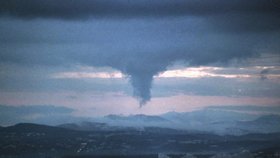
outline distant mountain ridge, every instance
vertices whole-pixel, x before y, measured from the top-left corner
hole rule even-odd
[[[148,115],[140,114],[126,116],[120,115],[114,115],[110,114],[112,115],[108,115],[104,117],[111,120],[122,121],[128,120],[131,121],[141,121],[148,122],[146,121],[153,122],[162,122],[167,121],[167,120],[159,116]]]
[[[8,132],[16,132],[23,133],[23,132],[42,133],[46,132],[55,133],[60,132],[58,133],[63,133],[70,130],[66,129],[47,125],[36,124],[30,123],[20,123],[12,126],[11,126],[0,128],[1,131]]]
[[[97,119],[97,122],[105,123],[111,126],[139,127],[159,127],[176,129],[183,130],[194,131],[211,132],[219,134],[226,134],[239,135],[251,133],[265,133],[280,132],[280,115],[267,115],[259,116],[244,114],[236,112],[221,111],[208,109],[206,110],[200,110],[192,112],[185,112],[181,113],[175,112],[170,112],[163,114],[154,116],[150,115],[145,115],[141,114],[124,116],[125,115],[108,115],[102,118]]]
[[[222,116],[217,116],[212,117],[212,111],[197,111],[199,112],[183,113],[171,112],[156,116],[146,115],[130,115],[126,116],[122,115],[108,115],[104,117],[96,119],[90,122],[88,121],[78,123],[62,124],[58,126],[63,128],[76,130],[91,131],[112,131],[135,130],[144,130],[151,127],[160,128],[173,129],[177,130],[193,132],[193,131],[200,132],[208,132],[223,135],[242,135],[252,133],[269,133],[280,132],[280,115],[266,115],[254,118],[250,117],[246,118],[241,116],[239,120],[240,113],[235,116],[228,116],[224,119],[221,120]],[[214,114],[218,115],[216,111]]]
[[[79,121],[61,124],[57,125],[57,127],[74,130],[89,131],[114,131],[135,130],[137,131],[142,130],[146,130],[151,127],[167,129],[172,129],[180,131],[199,132],[208,132],[217,134],[222,135],[242,135],[252,133],[269,133],[280,132],[280,115],[256,115],[231,111],[226,111],[214,109],[204,109],[190,112],[170,112],[159,115],[146,115],[142,114],[130,115],[109,115],[102,117],[86,119]],[[22,124],[17,124],[18,127]],[[1,130],[4,127],[0,127]]]
[[[262,116],[254,120],[250,121],[240,121],[236,122],[236,126],[237,128],[247,130],[247,133],[253,133],[251,132],[260,133],[270,133],[279,132],[280,126],[280,116],[278,115],[264,115],[266,116]]]
[[[272,124],[276,124],[280,122],[280,116],[278,115],[264,115],[266,116],[262,116],[258,118],[255,120],[254,121],[254,122],[258,122]]]

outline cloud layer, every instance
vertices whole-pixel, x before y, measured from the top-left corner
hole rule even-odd
[[[0,14],[2,18],[1,26],[3,35],[0,40],[3,43],[0,48],[0,62],[34,66],[66,66],[79,64],[100,67],[108,66],[118,70],[129,77],[134,90],[134,96],[138,98],[141,105],[150,100],[153,77],[161,72],[165,71],[167,67],[178,61],[182,61],[187,65],[196,66],[207,65],[215,63],[223,64],[233,59],[244,59],[264,52],[279,53],[278,38],[280,34],[279,7],[279,2],[275,0],[268,1],[260,0],[245,2],[240,0],[232,1],[215,0],[211,1],[188,1],[183,0],[173,1],[121,1],[82,0],[78,1],[56,0],[29,0],[25,1],[17,0],[4,1],[0,0]]]
[[[133,1],[121,0],[109,0],[105,1],[101,0],[82,0],[78,1],[58,0],[50,0],[46,1],[42,0],[29,0],[25,1],[17,0],[9,0],[11,1],[0,0],[1,8],[0,12],[13,16],[28,18],[34,18],[38,17],[47,18],[56,18],[69,19],[95,17],[134,17],[151,16],[155,17],[166,16],[193,15],[201,15],[218,14],[242,12],[249,13],[260,13],[258,12],[274,13],[278,12],[280,4],[277,0],[272,0],[268,1],[262,0],[258,0],[245,2],[241,0],[229,1],[218,0],[208,1],[175,0],[177,1],[159,0],[150,1],[148,0],[137,0]]]

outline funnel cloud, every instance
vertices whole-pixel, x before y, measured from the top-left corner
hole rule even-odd
[[[8,0],[10,1],[0,0],[0,18],[4,21],[0,23],[2,36],[0,40],[6,46],[0,45],[0,63],[6,63],[29,66],[58,66],[81,65],[99,67],[111,67],[120,71],[128,77],[133,88],[133,94],[139,101],[141,106],[147,103],[151,98],[151,92],[153,77],[166,69],[178,60],[188,66],[200,66],[212,64],[224,65],[234,59],[244,59],[268,52],[279,54],[280,50],[279,46],[280,24],[279,18],[280,14],[280,3],[276,0],[259,0],[244,2],[243,0],[229,1],[220,0],[204,1],[179,0],[175,1],[159,0],[150,1],[142,0],[129,1],[125,0],[81,0],[77,1],[59,0]]]

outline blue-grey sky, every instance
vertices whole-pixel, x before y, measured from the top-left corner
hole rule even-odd
[[[63,0],[0,0],[0,104],[9,106],[30,105],[58,105],[76,109],[75,115],[97,116],[112,113],[121,113],[125,114],[136,113],[154,114],[170,111],[186,111],[197,108],[214,105],[279,105],[280,85],[280,3],[276,0],[235,1],[213,0],[209,1],[191,0],[156,0],[152,1],[140,0],[81,0],[77,1]],[[144,106],[139,109],[139,104]]]

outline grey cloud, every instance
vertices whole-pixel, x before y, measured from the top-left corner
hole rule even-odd
[[[61,113],[59,114],[66,113],[70,113],[74,111],[73,109],[65,107],[58,106],[46,105],[39,105],[21,106],[17,106],[19,107],[14,106],[10,106],[0,105],[1,110],[0,111],[2,112],[4,111],[13,113],[14,112],[16,113],[18,110],[18,113],[23,114],[30,114],[35,113],[39,114],[54,113]]]
[[[109,66],[121,71],[129,77],[134,90],[134,94],[142,104],[150,100],[153,76],[165,70],[176,61],[182,61],[189,65],[195,66],[208,65],[214,63],[226,63],[233,59],[243,59],[253,56],[258,55],[263,48],[279,53],[279,37],[280,21],[276,19],[279,15],[279,2],[275,0],[268,1],[264,0],[248,1],[226,1],[222,0],[206,1],[130,1],[99,1],[85,0],[77,1],[55,0],[29,0],[25,1],[17,0],[4,1],[0,0],[0,14],[7,19],[0,24],[1,30],[0,62],[5,63],[34,66],[42,65],[47,66],[66,66],[79,64],[100,67],[105,67]],[[5,17],[13,17],[20,20],[12,20]]]
[[[40,62],[32,63],[33,62],[23,63],[23,62],[15,64],[0,64],[0,92],[35,92],[33,93],[41,92],[50,92],[73,91],[81,93],[84,92],[91,91],[104,93],[109,92],[125,92],[128,94],[132,94],[132,89],[129,85],[129,82],[125,79],[119,78],[121,79],[106,79],[94,78],[86,79],[88,78],[78,79],[65,79],[53,78],[54,74],[61,72],[65,72],[72,71],[76,72],[81,71],[85,71],[78,66],[63,66],[64,64],[68,65],[70,64],[65,62],[60,64],[56,62],[55,67],[52,63],[47,63],[47,60],[43,62],[38,56],[33,56],[36,60],[40,60]],[[88,68],[86,71],[90,72],[97,72],[101,71],[103,72],[114,71],[110,68],[102,68],[99,70]],[[40,55],[45,57],[43,52],[43,54],[38,54]],[[27,55],[26,53],[22,56]],[[47,56],[49,54],[44,54]]]
[[[274,82],[275,81],[266,80],[266,82],[262,82],[258,80],[244,80],[224,78],[220,78],[208,78],[194,79],[188,78],[190,79],[180,78],[165,78],[157,79],[152,90],[153,97],[164,97],[173,95],[184,94],[188,95],[211,96],[219,96],[238,97],[242,97],[246,96],[253,97],[270,97],[271,99],[275,99],[280,97],[280,88],[279,84]]]
[[[88,49],[94,47],[88,45],[80,47],[67,46],[59,46],[59,47],[51,45],[46,48],[37,45],[31,49],[27,49],[22,46],[20,46],[14,50],[9,47],[9,53],[2,53],[2,61],[20,64],[35,65],[52,65],[50,66],[61,65],[80,64],[96,66],[110,66],[121,71],[129,76],[133,87],[135,96],[140,99],[141,104],[149,100],[151,95],[150,90],[152,83],[153,76],[160,72],[166,70],[167,66],[172,64],[175,61],[180,60],[189,61],[189,65],[204,65],[216,62],[225,62],[233,58],[244,58],[253,54],[255,52],[249,52],[246,54],[239,54],[238,50],[234,51],[227,48],[221,48],[209,47],[197,49],[198,53],[195,51],[186,49],[185,51],[180,50],[178,52],[170,50],[162,50],[157,48],[151,49],[147,49],[146,51],[142,51],[135,49],[135,52],[127,52],[124,47],[118,50],[102,54],[101,52],[94,52],[94,49]],[[244,50],[242,47],[238,49]],[[205,52],[207,48],[209,51]],[[211,56],[207,55],[209,52]]]
[[[122,93],[129,96],[133,94],[133,89],[130,87],[128,79],[124,78],[118,79],[117,78],[111,79],[67,79],[60,79],[50,78],[50,76],[58,71],[65,72],[69,71],[69,69],[65,68],[59,71],[57,67],[52,67],[52,70],[41,69],[35,70],[23,69],[22,64],[12,69],[4,68],[5,73],[0,75],[0,88],[1,92],[22,92],[20,93],[29,92],[36,93],[45,92],[49,93],[58,92],[63,92],[92,93],[99,93],[104,94],[112,92],[118,93]],[[152,86],[151,93],[142,94],[146,96],[148,94],[154,97],[167,97],[180,94],[207,96],[221,96],[240,97],[244,96],[255,97],[271,97],[271,99],[278,98],[280,97],[280,83],[274,81],[269,79],[263,82],[258,79],[246,79],[230,78],[215,77],[211,78],[156,78],[155,82],[151,85],[142,85],[146,87]],[[252,72],[248,70],[237,71],[232,68],[228,68],[226,72],[222,71],[221,74],[232,74],[246,73],[259,75],[259,71],[255,70]],[[279,74],[279,69],[278,71],[271,69],[270,74]],[[141,89],[139,89],[138,93],[143,92],[148,92]],[[219,70],[214,72],[219,74]],[[81,71],[81,69],[77,69],[76,71]],[[137,97],[141,96],[136,93]],[[10,73],[14,71],[14,75]],[[69,100],[69,96],[65,99]]]
[[[72,19],[76,19],[94,17],[141,17],[150,16],[154,17],[186,15],[205,15],[218,14],[242,12],[248,13],[258,13],[263,12],[269,14],[278,12],[280,4],[277,0],[272,0],[268,1],[264,0],[246,1],[239,0],[231,1],[218,0],[206,1],[176,0],[177,1],[161,0],[156,0],[152,1],[146,0],[137,0],[133,1],[121,0],[109,0],[105,1],[101,0],[81,0],[77,1],[61,0],[28,0],[24,1],[18,0],[8,0],[10,1],[0,0],[0,13],[21,18],[49,18]]]
[[[219,0],[205,1],[181,0],[172,1],[166,0],[156,0],[152,1],[146,0],[136,0],[132,1],[122,0],[109,0],[105,1],[101,0],[82,0],[78,1],[60,0],[29,0],[25,1],[17,0],[9,0],[11,1],[0,0],[0,15],[24,19],[53,19],[76,20],[85,20],[94,18],[103,19],[114,19],[155,18],[167,18],[193,16],[205,18],[217,31],[241,32],[245,31],[258,32],[277,30],[279,30],[280,23],[278,19],[280,15],[280,5],[278,0],[266,0],[244,1],[240,0],[230,1]]]
[[[35,66],[66,66],[78,64],[101,67],[105,67],[109,66],[119,70],[130,77],[131,83],[134,88],[134,95],[139,98],[141,103],[144,103],[150,99],[150,89],[152,85],[153,76],[167,69],[167,67],[177,61],[183,61],[190,65],[196,66],[207,65],[213,63],[225,63],[235,58],[242,59],[259,54],[254,50],[255,46],[266,46],[267,41],[262,43],[257,39],[249,36],[244,40],[242,35],[237,36],[225,34],[219,35],[208,33],[202,35],[198,35],[188,32],[182,32],[175,30],[170,26],[164,26],[157,30],[155,29],[159,24],[152,22],[140,23],[144,21],[131,21],[124,24],[117,22],[113,22],[109,24],[99,24],[106,28],[94,30],[97,26],[92,23],[92,30],[92,34],[80,36],[79,34],[72,36],[73,42],[53,44],[55,43],[25,43],[11,42],[1,45],[0,50],[1,63],[15,63],[20,65]],[[60,27],[53,29],[44,29],[45,34],[54,34],[59,33],[59,38],[63,38],[68,34],[67,30],[62,30],[68,23],[62,23],[66,25],[57,25]],[[79,43],[79,39],[84,37],[94,36],[94,40],[87,43]],[[182,29],[184,23],[179,23],[177,27]],[[51,42],[57,40],[54,36],[48,40]],[[35,35],[37,30],[41,26],[36,26],[34,30]],[[119,27],[116,32],[113,28],[117,26]],[[83,30],[82,26],[77,31]],[[29,34],[25,36],[34,36]],[[139,22],[142,26],[138,26]]]

